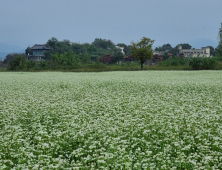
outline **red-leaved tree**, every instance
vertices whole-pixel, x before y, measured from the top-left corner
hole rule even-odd
[[[135,61],[135,57],[134,59],[133,55],[128,55],[130,56],[124,56],[125,61],[130,62],[131,62]]]
[[[99,58],[99,61],[105,64],[112,64],[113,62],[113,58],[110,54],[106,54],[102,57],[104,58]]]
[[[154,56],[153,54],[152,61],[154,62],[161,61],[165,60],[164,59],[162,55],[155,54]]]

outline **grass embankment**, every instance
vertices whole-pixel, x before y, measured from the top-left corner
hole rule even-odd
[[[139,65],[137,66],[125,67],[127,66],[121,67],[123,66],[119,66],[113,65],[115,66],[109,65],[111,66],[107,66],[103,68],[81,68],[66,70],[62,70],[65,71],[82,72],[94,72],[111,71],[141,71],[141,67]],[[143,68],[144,72],[146,70],[185,70],[189,69],[188,67],[180,66],[170,66],[172,67],[166,66],[144,66]]]
[[[27,70],[17,70],[20,71],[37,72],[52,71],[71,72],[95,72],[114,71],[141,71],[141,69],[140,65],[127,66],[115,65],[106,65],[95,67],[97,66],[92,67],[90,66],[85,65],[75,68],[66,68],[56,67],[52,68],[48,67],[49,68],[43,68],[37,67]],[[144,65],[143,70],[190,70],[192,69],[186,66],[150,66]],[[2,72],[9,71],[11,70],[7,70],[7,68],[0,68],[1,73]]]
[[[108,65],[100,63],[98,64],[93,64],[74,66],[76,67],[69,66],[63,67],[59,66],[51,65],[47,67],[41,67],[37,65],[37,66],[28,70],[27,69],[21,70],[16,70],[19,71],[40,72],[48,71],[52,71],[71,72],[95,72],[114,71],[141,71],[141,68],[139,64],[131,63],[133,64],[128,64],[112,65]],[[155,66],[148,65],[144,65],[143,70],[163,70],[192,70],[192,68],[190,66],[186,65],[172,66],[166,65],[159,64],[161,65],[153,65]],[[221,70],[222,68],[222,62],[218,62],[218,63],[214,69],[215,70]],[[5,67],[0,67],[0,72],[9,71],[11,70],[8,70],[6,65],[3,66]]]
[[[63,71],[67,72],[71,71],[72,72],[95,72],[112,71],[141,71],[141,68],[139,64],[134,64],[116,65],[109,65],[101,64],[99,65],[84,65],[77,67],[79,68],[71,69],[64,69],[59,68],[51,69],[50,68],[47,70],[55,71],[55,70],[59,71]],[[152,66],[148,65],[144,65],[143,68],[143,70],[160,70],[164,71],[165,70],[192,70],[192,67],[191,67],[187,65],[172,66],[162,65],[156,65]],[[217,67],[216,65],[215,70],[222,70],[222,62],[218,62]],[[41,70],[40,68],[39,70]]]

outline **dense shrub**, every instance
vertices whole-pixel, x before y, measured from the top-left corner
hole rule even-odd
[[[222,44],[219,44],[217,48],[215,49],[216,51],[216,55],[218,56],[222,56]]]
[[[221,55],[217,55],[216,57],[218,61],[222,61],[222,55],[220,56]]]
[[[135,62],[126,62],[121,64],[122,67],[130,67],[139,66],[141,64],[137,61],[133,61]]]
[[[172,66],[175,66],[186,65],[184,64],[188,63],[188,61],[189,59],[181,57],[174,57],[172,62]]]
[[[205,70],[214,69],[215,67],[218,63],[217,59],[215,57],[211,57],[209,58],[205,57],[203,58],[202,59],[202,69],[207,69]]]
[[[42,68],[46,68],[48,65],[49,64],[45,61],[40,61],[39,65],[41,69]]]
[[[218,63],[217,58],[215,57],[194,57],[192,58],[191,58],[189,62],[189,66],[193,67],[192,68],[192,69],[197,70],[204,69],[208,70],[210,69],[214,69]]]
[[[35,62],[30,60],[31,61],[27,61],[26,57],[22,56],[18,56],[13,59],[14,60],[9,61],[8,68],[8,70],[12,70],[17,71],[23,70],[24,71],[29,70],[35,67],[36,63]]]
[[[7,55],[3,62],[5,64],[7,64],[12,60],[17,57],[21,56],[25,57],[27,56],[23,53],[11,53]]]
[[[201,67],[201,59],[203,58],[197,57],[193,57],[195,58],[191,58],[189,62],[189,66],[193,67],[192,68],[192,69],[197,70],[199,70]]]
[[[168,59],[158,63],[160,64],[158,65],[165,66],[163,65],[168,66],[177,66],[188,65],[189,59],[188,58],[178,57],[174,57],[172,58],[168,58]]]
[[[77,68],[79,66],[80,62],[78,56],[74,53],[72,52],[68,53],[66,52],[62,54],[56,53],[53,55],[52,56],[53,61],[54,63],[55,64],[62,68],[69,68],[67,69],[73,68]]]
[[[107,65],[100,62],[95,62],[95,63],[84,65],[82,65],[83,68],[87,68],[88,70],[88,68],[93,69],[102,69],[107,67]]]
[[[28,70],[32,68],[35,67],[36,64],[37,63],[31,60],[30,60],[26,62],[27,67],[27,71]]]
[[[14,59],[9,61],[8,68],[10,70],[25,70],[26,68],[26,58],[23,56],[17,56],[19,57],[15,57]]]

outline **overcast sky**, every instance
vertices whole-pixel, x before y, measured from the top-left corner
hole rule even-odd
[[[198,41],[207,41],[213,43],[207,45],[215,45],[219,28],[222,21],[222,0],[0,0],[0,43],[20,46],[22,48],[36,44],[45,44],[49,38],[54,37],[60,40],[68,39],[72,42],[78,42],[82,43],[86,42],[91,43],[96,38],[110,39],[115,43],[123,43],[128,44],[132,41],[140,40],[144,36],[155,40],[155,45],[158,46],[167,43],[174,45],[189,42],[194,44]]]

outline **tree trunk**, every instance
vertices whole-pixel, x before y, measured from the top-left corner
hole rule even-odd
[[[143,63],[144,63],[142,59],[141,61],[141,70],[143,70]]]

